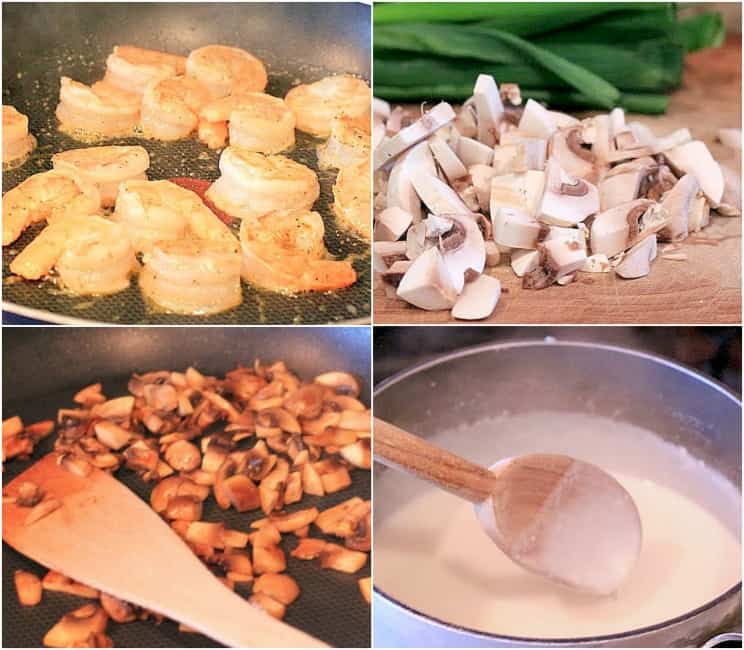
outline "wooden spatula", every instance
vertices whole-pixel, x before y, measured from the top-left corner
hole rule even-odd
[[[527,569],[555,581],[584,591],[602,595],[614,592],[626,578],[636,563],[641,544],[641,522],[634,500],[614,478],[596,466],[566,456],[549,454],[533,454],[506,459],[489,469],[477,465],[379,419],[374,418],[374,460],[424,479],[474,504],[479,523],[500,549],[515,562]]]
[[[14,479],[3,491],[12,496],[21,482],[30,480],[42,489],[47,498],[57,498],[63,505],[29,526],[25,523],[30,510],[11,503],[3,503],[3,539],[16,550],[47,567],[100,590],[183,623],[226,645],[238,647],[326,647],[320,641],[258,610],[219,582],[169,526],[164,522],[137,496],[109,474],[96,469],[87,477],[80,477],[58,466],[55,455],[50,453]]]

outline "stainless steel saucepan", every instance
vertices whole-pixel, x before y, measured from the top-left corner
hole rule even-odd
[[[663,358],[627,349],[590,343],[529,341],[515,343],[495,344],[462,350],[414,367],[383,382],[376,390],[374,403],[375,415],[426,437],[508,410],[513,415],[538,410],[594,413],[615,418],[655,432],[664,439],[680,446],[741,489],[741,403],[737,396],[714,381]],[[700,602],[698,608],[652,626],[604,636],[569,639],[519,638],[467,629],[443,620],[437,620],[398,600],[394,592],[378,582],[374,597],[374,635],[376,647],[688,647],[710,642],[717,633],[740,629],[741,582],[732,585],[709,602]],[[376,499],[373,507],[377,531],[408,495],[398,492],[399,499],[379,499],[381,492],[389,495],[400,475],[379,465],[374,474]],[[741,531],[741,516],[737,521],[725,522],[734,531]],[[415,580],[416,566],[411,566],[411,579]],[[445,589],[440,598],[448,597]]]

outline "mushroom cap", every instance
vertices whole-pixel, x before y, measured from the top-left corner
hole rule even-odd
[[[629,215],[637,210],[648,209],[653,206],[655,202],[645,199],[638,199],[602,212],[594,217],[590,231],[590,241],[592,254],[604,254],[609,258],[625,250],[633,243],[631,233],[631,225],[629,221]]]
[[[533,99],[528,99],[521,117],[518,129],[527,135],[539,138],[549,139],[557,128],[555,119],[549,110],[544,107]]]
[[[665,209],[671,220],[670,225],[659,233],[661,239],[674,241],[687,238],[688,233],[689,219],[694,200],[700,190],[700,186],[695,176],[691,174],[685,174],[663,198],[661,205]]]
[[[462,291],[465,283],[465,276],[468,271],[482,272],[485,267],[485,243],[480,229],[476,221],[470,215],[450,214],[444,216],[456,223],[454,228],[461,232],[449,232],[444,236],[440,238],[440,247],[445,265],[448,271],[453,284],[458,294]],[[454,242],[456,237],[462,232],[462,241],[452,248],[448,247],[448,242]]]
[[[565,226],[573,226],[583,221],[588,217],[599,212],[599,193],[597,188],[586,180],[575,178],[566,173],[555,159],[549,159],[547,167],[547,179],[539,211],[540,220],[552,225]],[[567,189],[578,187],[578,191]]]
[[[496,142],[496,136],[504,111],[503,103],[494,77],[486,74],[479,74],[474,85],[473,96],[473,103],[475,107],[477,130],[477,138],[481,143],[493,147]]]

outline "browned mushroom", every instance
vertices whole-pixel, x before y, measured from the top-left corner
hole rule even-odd
[[[16,498],[16,504],[21,507],[32,507],[40,503],[44,495],[39,486],[30,481],[23,481],[18,487]]]
[[[44,590],[66,593],[85,598],[98,598],[100,594],[98,590],[73,580],[66,576],[55,571],[50,570],[42,579],[42,585]]]
[[[262,593],[250,595],[249,602],[271,616],[277,619],[282,619],[286,612],[286,606],[267,595]]]
[[[321,568],[327,568],[346,573],[355,573],[361,569],[367,562],[367,554],[365,553],[348,549],[336,544],[331,543],[327,543],[320,555]]]
[[[319,556],[327,543],[325,540],[307,537],[302,539],[301,539],[298,545],[291,553],[291,556],[302,560],[312,560]]]
[[[66,648],[71,647],[84,647],[83,644],[91,643],[91,636],[97,641],[97,637],[105,632],[108,619],[106,612],[99,606],[92,604],[87,604],[63,616],[44,636],[43,643],[46,647]]]
[[[363,597],[368,604],[372,603],[371,602],[371,598],[372,578],[370,577],[359,579],[358,583],[360,591]]]
[[[136,608],[132,604],[117,598],[113,596],[102,592],[100,595],[100,602],[102,607],[111,619],[119,623],[134,622],[137,618]]]
[[[300,588],[296,581],[288,575],[275,573],[265,573],[255,580],[252,593],[257,594],[263,593],[284,605],[288,605],[295,601],[300,595]]]
[[[201,462],[201,454],[198,448],[192,443],[185,440],[179,440],[168,446],[165,453],[165,460],[174,470],[179,471],[189,472],[198,468]]]
[[[42,600],[42,584],[40,579],[34,574],[30,572],[21,570],[16,570],[14,574],[14,582],[17,595],[19,602],[25,606],[35,606]]]

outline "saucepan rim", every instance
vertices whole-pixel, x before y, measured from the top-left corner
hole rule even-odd
[[[462,348],[413,365],[379,382],[373,389],[373,400],[385,390],[409,377],[427,369],[461,358],[485,352],[530,347],[574,347],[595,349],[624,354],[660,364],[702,382],[732,401],[741,409],[741,398],[734,390],[686,365],[671,360],[663,356],[626,347],[601,343],[581,341],[563,341],[547,337],[543,339],[529,339],[481,344]],[[742,584],[740,580],[730,588],[711,600],[690,611],[655,624],[622,632],[603,635],[566,638],[549,638],[513,636],[489,632],[455,624],[424,613],[392,597],[375,584],[373,588],[375,594],[393,605],[418,619],[451,631],[477,637],[484,640],[504,641],[551,646],[566,646],[587,645],[628,639],[659,631],[686,622],[728,600],[741,592]]]

